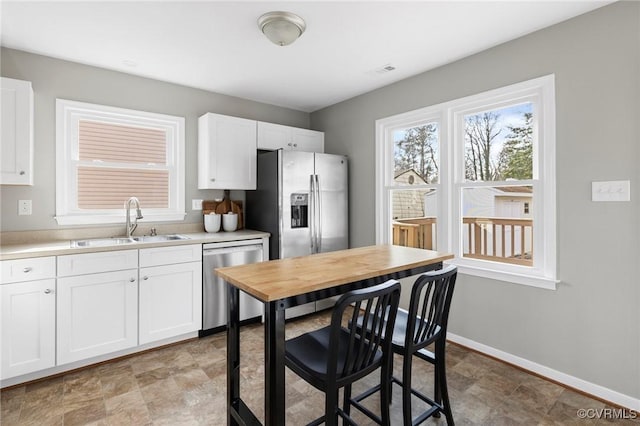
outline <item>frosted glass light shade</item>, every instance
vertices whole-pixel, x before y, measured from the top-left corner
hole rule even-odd
[[[277,45],[282,46],[289,45],[302,35],[306,28],[306,25],[303,19],[293,13],[277,11],[279,12],[270,12],[263,15],[258,19],[258,26],[268,39]]]

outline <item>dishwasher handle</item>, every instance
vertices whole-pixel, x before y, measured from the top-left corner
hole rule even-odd
[[[225,253],[243,252],[252,251],[262,251],[263,247],[262,244],[253,244],[251,245],[229,246],[225,247],[207,248],[203,248],[202,252],[203,256],[208,256],[217,255]]]

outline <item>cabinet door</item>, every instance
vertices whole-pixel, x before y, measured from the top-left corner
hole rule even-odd
[[[0,184],[26,185],[33,185],[33,90],[30,82],[1,77],[1,100],[0,111],[1,115],[0,138]]]
[[[271,150],[276,150],[281,148],[285,150],[293,150],[324,153],[324,133],[306,129],[293,127],[270,123],[258,122],[258,140],[257,145],[258,149]]]
[[[198,123],[198,189],[256,189],[256,164],[257,160],[256,145],[256,121],[209,113],[200,117]]]
[[[139,339],[141,344],[147,343],[199,330],[202,328],[202,262],[197,262],[144,268],[140,268],[140,334]]]
[[[312,152],[324,153],[324,133],[322,132],[298,128],[293,128],[292,133],[293,148],[297,150]]]
[[[258,136],[257,137],[257,148],[265,150],[276,150],[282,148],[286,150],[293,150],[292,135],[292,127],[272,123],[258,122],[257,127]]]
[[[56,303],[54,279],[43,280],[12,284],[1,285],[1,333],[1,380],[55,366],[55,309]]]
[[[137,342],[138,308],[138,269],[127,270],[62,278],[58,278],[58,306],[57,310],[58,330],[58,364],[68,363],[136,346]]]

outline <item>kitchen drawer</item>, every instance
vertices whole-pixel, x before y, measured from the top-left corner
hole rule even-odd
[[[145,249],[140,249],[140,267],[157,266],[189,262],[200,261],[202,260],[202,244],[194,244],[192,245],[182,245],[166,247],[161,247]]]
[[[134,269],[138,267],[138,250],[116,250],[112,251],[72,255],[58,256],[57,260],[58,272],[59,277],[79,275],[129,269]]]
[[[50,278],[55,278],[56,274],[56,268],[55,257],[50,257],[32,258],[0,261],[2,283],[22,282]]]

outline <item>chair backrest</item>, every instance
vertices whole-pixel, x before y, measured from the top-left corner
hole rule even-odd
[[[445,268],[421,274],[414,283],[410,299],[405,344],[405,348],[416,350],[423,348],[433,342],[443,334],[446,339],[446,332],[449,312],[457,274],[457,268],[451,265]]]
[[[352,376],[371,369],[380,364],[379,349],[389,355],[391,348],[391,339],[385,339],[384,336],[392,336],[399,302],[401,286],[397,280],[390,280],[382,284],[346,293],[336,302],[332,315],[330,343],[329,347],[331,352],[328,365],[328,374],[336,373],[336,377],[328,378],[337,382],[344,380],[350,381]],[[364,334],[358,325],[358,318],[362,314],[365,320],[360,324],[369,324]],[[345,339],[339,336],[345,331],[349,333],[349,338],[345,348]],[[346,309],[353,304],[353,313],[349,315],[344,315]],[[343,368],[338,372],[338,359],[343,360]]]

